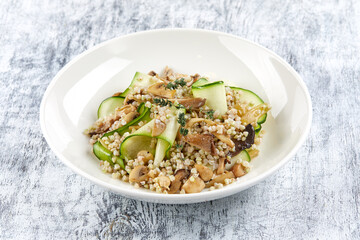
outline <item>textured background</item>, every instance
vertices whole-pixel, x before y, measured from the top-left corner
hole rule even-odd
[[[163,1],[106,1],[102,0],[74,1],[42,1],[30,0],[22,1],[0,0],[0,145],[4,149],[0,155],[0,239],[9,239],[213,239],[360,239],[360,159],[359,155],[360,113],[360,63],[360,1],[300,1],[294,0],[262,1]],[[130,200],[105,190],[76,175],[62,164],[50,150],[41,133],[39,123],[39,107],[43,93],[54,75],[73,57],[98,43],[111,38],[138,31],[166,27],[204,28],[226,32],[250,39],[271,49],[288,61],[302,76],[308,87],[312,98],[314,112],[313,125],[308,139],[293,159],[277,173],[260,184],[236,195],[211,202],[188,205],[163,205]]]

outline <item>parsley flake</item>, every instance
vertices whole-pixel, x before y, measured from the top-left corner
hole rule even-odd
[[[161,106],[162,107],[169,105],[170,107],[172,106],[172,102],[171,101],[160,98],[154,98],[153,100],[155,101],[153,102]]]
[[[183,113],[179,113],[178,118],[178,120],[177,120],[179,124],[183,127],[184,127],[186,123],[185,114]]]
[[[180,130],[180,134],[183,134],[181,135],[186,136],[188,134],[189,130],[185,128],[181,127]]]
[[[173,82],[169,82],[166,86],[166,88],[172,90],[176,89],[180,86],[182,87],[186,85],[186,80],[185,82],[184,78],[179,78],[181,79],[178,79]]]
[[[214,115],[213,117],[215,111],[214,110],[210,110],[206,112],[207,116],[206,118],[213,119],[214,119]]]
[[[178,148],[178,149],[183,147],[183,145],[181,144],[177,144],[179,143],[175,144],[175,147]]]

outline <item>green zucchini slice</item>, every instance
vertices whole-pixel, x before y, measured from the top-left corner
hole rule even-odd
[[[150,116],[150,108],[145,107],[145,103],[141,103],[137,110],[140,114],[140,116],[135,119],[131,121],[125,125],[119,128],[106,133],[101,137],[104,137],[109,136],[115,134],[113,133],[117,132],[121,135],[122,135],[127,132],[129,132],[129,127],[137,124],[141,121],[148,121],[151,119]]]
[[[119,128],[104,134],[101,138],[109,136],[117,132],[121,135],[122,135],[127,132],[129,132],[129,127],[139,123],[141,121],[148,121],[151,119],[150,116],[150,108],[145,107],[145,103],[141,103],[137,110],[140,114],[140,116],[135,119],[127,124]],[[113,156],[112,152],[102,145],[100,141],[97,141],[93,146],[93,151],[96,157],[101,160],[108,161],[112,166],[113,164],[112,158]],[[124,170],[124,164],[123,159],[119,158],[121,157],[116,157],[116,161]]]
[[[168,120],[165,130],[158,136],[152,137],[152,130],[155,123],[155,118],[148,123],[133,133],[126,137],[120,146],[120,152],[122,157],[129,159],[134,159],[137,157],[137,153],[142,150],[145,150],[155,154],[154,161],[154,166],[159,166],[161,162],[168,153],[174,142],[180,125],[177,120],[177,116],[178,112],[184,112],[184,109],[180,109],[176,111],[173,109],[173,114]],[[157,138],[158,140],[156,146],[152,146],[151,142],[153,138]]]
[[[258,123],[254,129],[255,130],[255,134],[259,134],[260,130],[261,132],[262,126],[259,124]]]
[[[143,73],[137,72],[136,72],[134,76],[132,81],[129,86],[124,92],[120,94],[121,97],[125,97],[130,93],[133,91],[134,87],[147,87],[153,84],[162,81],[154,77]]]
[[[238,154],[235,156],[231,158],[230,163],[227,163],[225,166],[226,169],[229,170],[234,166],[237,161],[237,160],[242,159],[243,161],[247,161],[250,162],[251,160],[250,156],[246,150],[241,151],[239,154]]]
[[[251,104],[252,106],[256,106],[264,103],[264,102],[258,95],[253,92],[249,90],[237,87],[229,87],[233,90],[242,92],[241,93],[240,100],[243,102],[247,102]],[[259,118],[257,123],[259,125],[265,122],[267,117],[267,116],[266,112],[264,115]]]
[[[117,96],[113,96],[115,97],[110,97],[103,100],[98,109],[97,116],[98,114],[98,118],[102,118],[109,115],[114,112],[116,108],[121,107],[122,107],[125,99],[125,97]]]
[[[112,167],[114,164],[113,160],[112,162],[113,155],[111,151],[101,144],[101,142],[97,141],[93,146],[93,152],[98,159],[101,160],[109,162],[109,163]],[[122,169],[125,169],[124,163],[122,158],[116,156],[116,163],[118,163]]]
[[[219,81],[215,82],[212,82],[204,85],[192,87],[192,92],[195,98],[203,98],[207,99],[205,105],[209,107],[210,109],[217,110],[221,116],[222,115],[224,114],[228,111],[226,98],[225,85],[223,81]]]
[[[208,80],[204,78],[202,78],[198,79],[193,85],[192,83],[192,87],[198,87],[209,83],[209,81]]]

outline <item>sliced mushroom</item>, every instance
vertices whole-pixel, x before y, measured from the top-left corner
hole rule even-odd
[[[135,106],[131,105],[126,105],[122,107],[117,111],[122,112],[126,114],[128,114],[128,113],[136,111],[136,110]]]
[[[147,91],[152,94],[166,98],[174,98],[175,94],[176,94],[176,90],[172,90],[168,89],[165,88],[165,84],[161,82],[158,82],[148,87]]]
[[[154,124],[153,130],[152,131],[152,135],[153,137],[158,136],[166,129],[166,124],[160,120],[159,119],[155,119]]]
[[[196,82],[200,77],[200,75],[196,73],[197,74],[193,75],[190,76],[191,80],[191,81],[187,83],[187,86],[190,86]]]
[[[252,150],[247,150],[248,153],[250,157],[250,159],[253,159],[259,155],[259,150],[257,149],[250,149]]]
[[[236,177],[240,177],[246,174],[245,170],[244,170],[242,165],[240,164],[236,164],[232,167],[232,171],[235,176]]]
[[[152,71],[151,71],[147,74],[151,76],[156,76],[158,74],[156,72]]]
[[[208,183],[206,185],[207,188],[212,186],[216,183],[224,183],[226,178],[227,179],[234,178],[235,176],[233,172],[231,171],[224,173],[223,174],[218,176],[213,179]]]
[[[205,188],[205,184],[203,180],[198,177],[193,178],[195,179],[190,179],[194,177],[192,177],[186,181],[182,187],[183,191],[184,189],[186,193],[196,193],[200,192]]]
[[[198,109],[204,105],[205,105],[206,99],[204,98],[188,98],[184,99],[170,99],[168,100],[174,103],[176,101],[180,104],[184,106],[187,109]]]
[[[201,122],[205,122],[209,125],[211,126],[216,124],[216,123],[208,119],[202,118],[191,118],[186,124],[185,128],[190,128],[195,124]]]
[[[214,139],[213,135],[209,134],[190,134],[183,137],[184,141],[207,152],[213,154],[211,155],[216,155],[216,151],[214,143]]]
[[[127,105],[120,108],[121,109],[116,109],[115,114],[112,114],[107,117],[105,118],[107,119],[103,119],[96,121],[94,125],[85,133],[92,137],[93,135],[103,133],[108,131],[110,127],[114,124],[115,121],[119,120],[120,117],[122,113],[123,113],[127,114],[131,112],[136,111],[136,109],[134,106],[130,105]]]
[[[167,66],[166,66],[162,74],[161,73],[161,77],[166,79],[169,80],[172,76],[173,78],[174,73],[172,69]]]
[[[117,92],[112,95],[114,97],[118,96],[122,94],[122,92]]]
[[[200,176],[203,181],[207,181],[211,180],[211,179],[213,175],[213,171],[209,168],[203,165],[195,164],[195,167],[198,172]]]
[[[234,139],[233,140],[235,144],[235,151],[233,152],[229,152],[229,154],[231,157],[235,156],[243,150],[251,147],[254,143],[255,135],[255,131],[252,125],[250,124],[249,124],[245,127],[244,131],[247,131],[248,133],[247,137],[246,137],[245,141]]]
[[[127,121],[125,122],[128,123],[135,119],[139,114],[138,112],[131,112],[129,113],[125,116],[124,116],[123,120]]]
[[[225,158],[221,158],[220,157],[218,166],[216,174],[217,173],[219,175],[224,173],[225,167]]]
[[[138,126],[129,126],[130,133],[131,132],[137,130],[142,127]]]
[[[143,158],[143,162],[146,163],[150,160],[153,160],[154,159],[153,154],[148,151],[144,150],[140,151],[139,151],[137,155],[137,157],[141,157]]]
[[[159,176],[158,178],[157,176],[158,182],[161,188],[162,187],[168,189],[170,185],[171,181],[170,181],[169,177],[165,176]]]
[[[241,119],[244,124],[255,124],[259,118],[269,111],[270,109],[269,105],[265,104],[261,104],[252,108],[243,115]]]
[[[134,101],[135,103],[135,100],[132,94],[129,94],[125,97],[124,102],[125,106],[132,104]]]
[[[140,165],[138,166],[137,166],[130,172],[129,177],[129,181],[132,182],[139,182],[144,181],[148,179],[148,174],[147,176],[148,171],[147,167],[143,166],[144,165]]]
[[[189,175],[189,172],[187,170],[183,169],[176,171],[174,182],[173,180],[171,184],[168,192],[169,194],[173,194],[179,191],[180,188],[182,183],[181,181]]]
[[[223,134],[213,133],[219,140],[225,143],[231,148],[232,148],[236,145],[235,144],[230,138],[231,137],[226,136]]]

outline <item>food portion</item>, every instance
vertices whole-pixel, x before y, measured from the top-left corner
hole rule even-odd
[[[100,160],[101,169],[106,173],[111,173],[113,178],[128,182],[138,188],[146,188],[160,193],[171,194],[182,193],[180,194],[198,193],[205,189],[214,190],[234,182],[249,172],[251,168],[251,160],[257,157],[259,153],[258,147],[264,134],[262,127],[266,120],[270,107],[257,95],[249,90],[233,86],[228,86],[222,81],[211,82],[208,78],[196,74],[190,75],[175,73],[170,68],[166,67],[162,74],[158,74],[153,71],[147,74],[136,73],[129,87],[123,92],[118,92],[106,99],[100,104],[97,114],[98,119],[85,133],[90,137],[90,141],[94,155]]]

